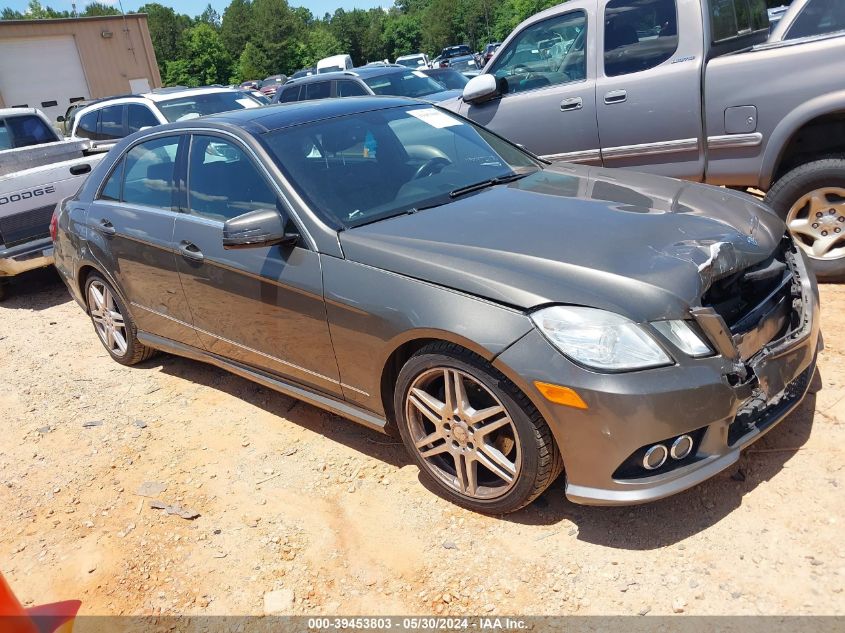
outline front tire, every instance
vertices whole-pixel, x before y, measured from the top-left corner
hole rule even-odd
[[[130,366],[148,359],[155,353],[154,349],[144,346],[137,338],[137,327],[119,295],[109,283],[100,275],[93,273],[88,278],[85,285],[85,295],[89,313],[97,336],[112,358],[119,363]]]
[[[394,393],[394,408],[401,437],[426,482],[445,498],[467,509],[488,514],[506,514],[526,506],[548,488],[562,471],[562,461],[548,425],[527,397],[503,375],[481,358],[460,346],[443,342],[428,345],[412,356],[400,371]]]
[[[824,159],[802,165],[790,171],[776,182],[764,199],[787,224],[796,241],[809,257],[814,271],[821,281],[845,281],[845,159]]]

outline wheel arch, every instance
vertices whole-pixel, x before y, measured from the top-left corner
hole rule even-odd
[[[845,139],[838,142],[830,142],[838,135],[824,133],[832,126],[845,128],[845,89],[819,96],[804,103],[781,120],[769,137],[764,153],[758,186],[765,191],[787,171],[801,164],[800,156],[807,156],[817,159],[830,155],[845,152]],[[824,139],[817,149],[801,147],[805,142],[815,142],[813,136]]]
[[[103,277],[115,290],[119,295],[124,304],[131,315],[130,305],[123,291],[112,276],[101,267],[88,260],[82,260],[77,267],[75,278],[75,282],[80,296],[85,304],[85,309],[88,313],[87,298],[85,289],[88,279],[93,272]]]

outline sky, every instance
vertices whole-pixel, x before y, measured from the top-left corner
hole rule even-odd
[[[359,8],[367,9],[379,6],[391,7],[394,0],[287,0],[291,6],[305,6],[317,17],[321,17],[327,12],[333,13],[335,9],[340,8],[348,9]],[[193,17],[201,13],[209,3],[209,0],[154,0],[161,4],[173,7],[178,12],[187,14]],[[49,6],[57,10],[71,10],[72,6],[71,0],[40,0],[43,6]],[[28,5],[28,0],[0,0],[0,8],[10,7],[15,10],[24,11]],[[147,0],[122,0],[124,10],[128,12],[132,11],[144,4]],[[221,15],[230,0],[211,0],[211,4]],[[77,0],[77,8],[82,9],[87,4],[87,0]],[[117,0],[103,0],[108,4],[118,5]]]

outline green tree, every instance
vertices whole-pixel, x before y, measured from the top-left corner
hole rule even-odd
[[[167,76],[167,63],[183,57],[181,48],[182,36],[185,31],[191,27],[192,20],[186,15],[177,14],[172,8],[166,7],[158,3],[150,3],[140,6],[138,12],[148,14],[148,27],[162,77]]]
[[[254,0],[252,4],[253,18],[253,36],[250,41],[263,52],[267,59],[269,74],[289,73],[302,66],[303,43],[307,30],[304,24],[290,8],[286,0]]]
[[[272,74],[270,61],[265,51],[252,42],[248,42],[239,58],[235,84],[250,79],[262,79]]]
[[[223,13],[220,33],[222,42],[231,56],[236,59],[245,51],[245,47],[252,37],[252,4],[250,0],[232,0]]]
[[[121,12],[116,8],[102,2],[92,2],[86,6],[84,10],[79,15],[85,17],[100,16],[108,16],[121,15]]]
[[[216,30],[221,27],[221,19],[219,13],[214,9],[210,3],[209,3],[202,13],[197,17],[196,22],[205,23],[211,26]]]
[[[217,32],[209,23],[200,22],[185,32],[181,45],[184,52],[184,56],[166,63],[165,82],[169,85],[178,85],[197,86],[228,82],[231,72],[231,59],[223,45]]]
[[[329,28],[322,24],[308,29],[299,63],[304,67],[308,67],[315,66],[319,60],[332,55],[340,54],[342,50],[341,44],[333,34]],[[297,69],[290,68],[289,73]]]

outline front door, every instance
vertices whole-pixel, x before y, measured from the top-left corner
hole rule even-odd
[[[226,250],[222,244],[223,222],[256,209],[277,208],[281,203],[266,174],[240,143],[229,137],[196,134],[192,137],[187,172],[187,209],[177,217],[174,237],[178,252],[178,267],[197,332],[205,348],[211,353],[291,379],[334,395],[341,395],[339,375],[327,323],[319,255],[305,244]]]
[[[501,97],[478,105],[462,103],[460,113],[533,152],[549,159],[594,163],[600,161],[598,128],[595,113],[595,61],[593,53],[596,28],[585,9],[566,12],[528,26],[511,40],[487,72],[496,76],[505,89]]]
[[[173,242],[173,235],[176,212],[175,164],[182,136],[173,135],[154,138],[134,146],[117,162],[87,214],[88,242],[93,255],[102,264],[103,270],[111,271],[129,306],[130,311],[141,330],[197,347],[199,342],[190,324],[191,317],[177,271]]]
[[[698,3],[682,0],[686,10],[678,15],[678,0],[604,0],[604,25],[601,33],[599,71],[596,92],[599,132],[604,163],[607,167],[627,167],[664,175],[695,180],[703,179],[704,159],[701,107],[702,31]]]

